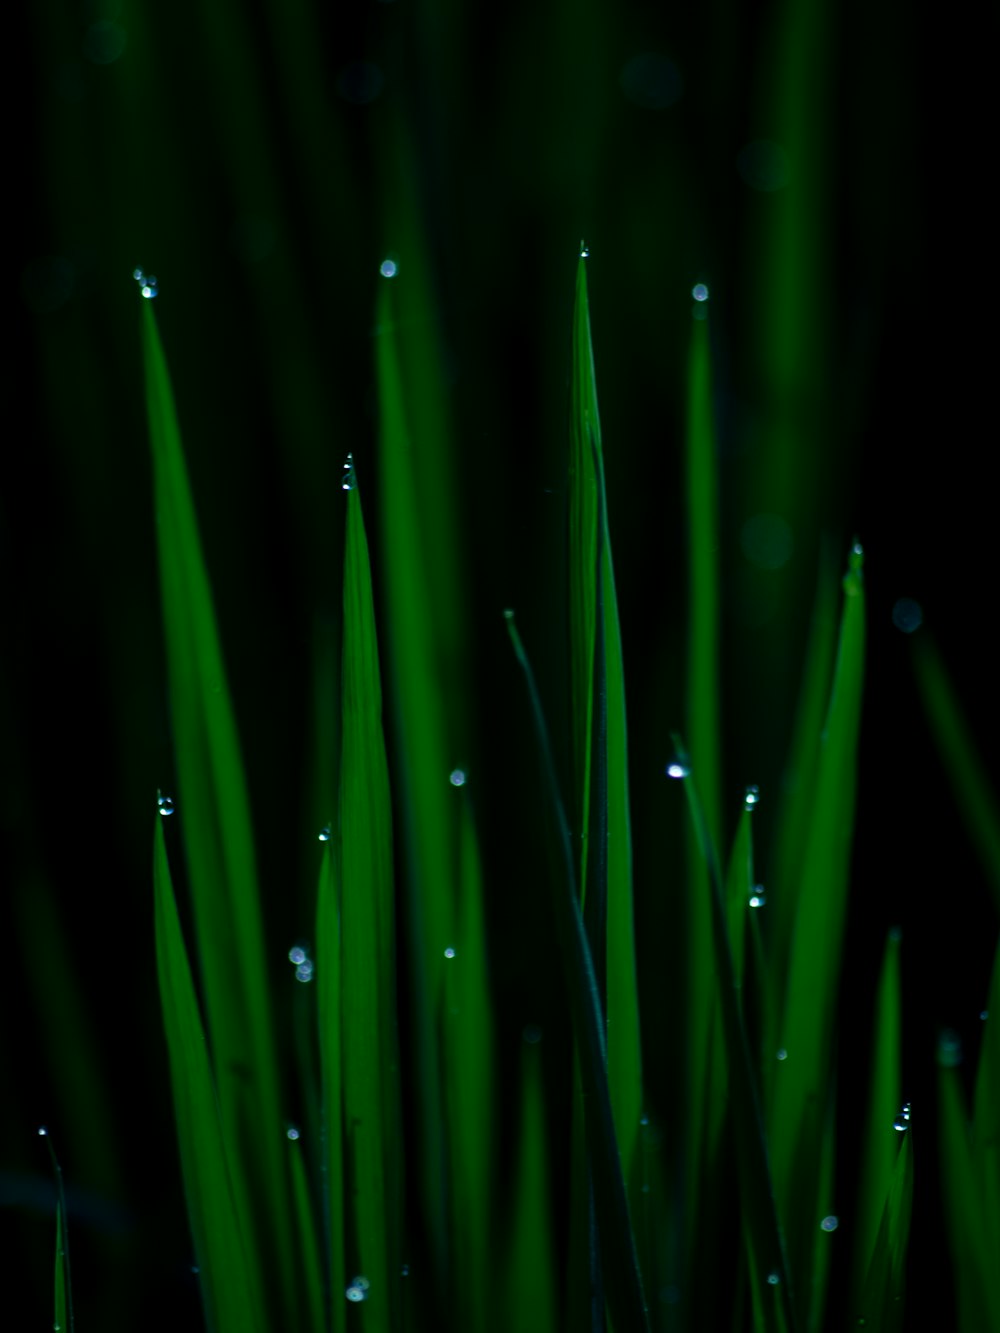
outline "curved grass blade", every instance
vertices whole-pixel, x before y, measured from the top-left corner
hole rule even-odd
[[[210,588],[201,549],[167,365],[150,301],[142,301],[142,333],[171,717],[180,793],[180,820],[193,902],[195,928],[222,1125],[233,1156],[233,1185],[252,1233],[246,1240],[259,1254],[272,1256],[266,1272],[275,1273],[277,1289],[268,1293],[285,1318],[297,1318],[300,1285],[292,1244],[292,1217],[278,1097],[281,1082],[274,1044],[250,813],[232,706],[224,672]]]
[[[382,699],[369,558],[357,482],[349,489],[344,576],[344,635],[340,817],[341,855],[341,1000],[344,1112],[351,1175],[357,1272],[368,1280],[364,1317],[366,1333],[381,1333],[392,1328],[399,1294],[394,1276],[400,1271],[401,1177],[395,1013],[395,946],[392,827],[389,781],[382,726]]]
[[[735,968],[726,927],[726,907],[718,861],[689,760],[680,737],[673,736],[678,773],[684,784],[696,843],[706,864],[710,895],[710,913],[720,1012],[727,1055],[733,1130],[740,1177],[745,1233],[750,1251],[751,1283],[769,1287],[774,1300],[759,1300],[765,1328],[795,1330],[796,1322],[789,1268],[772,1185],[762,1114],[752,1057],[737,996]]]
[[[863,1162],[859,1182],[854,1260],[854,1308],[859,1306],[865,1277],[870,1268],[899,1151],[898,1134],[890,1118],[902,1104],[901,1046],[900,933],[894,929],[887,937],[876,1001],[869,1101]]]
[[[834,1064],[834,1022],[839,980],[853,829],[857,747],[860,723],[865,631],[861,547],[855,543],[844,580],[844,597],[838,653],[818,764],[801,890],[781,1024],[781,1046],[787,1054],[776,1080],[769,1139],[773,1147],[774,1182],[780,1212],[789,1240],[789,1255],[804,1311],[812,1305],[812,1233],[819,1216],[819,1165],[823,1159]]]
[[[558,875],[553,881],[553,910],[579,1057],[580,1071],[586,1106],[586,1138],[600,1242],[602,1272],[611,1317],[617,1333],[647,1330],[649,1325],[616,1137],[608,1083],[604,1022],[593,963],[577,895],[573,849],[558,786],[548,733],[533,674],[510,611],[504,613],[513,647],[526,682],[545,784],[549,794],[548,807],[560,860]]]
[[[74,1323],[66,1215],[66,1203],[62,1169],[54,1150],[47,1128],[41,1127],[38,1134],[45,1139],[56,1182],[57,1202],[56,1213],[57,1221],[54,1278],[54,1329],[73,1333]]]
[[[330,1302],[329,1333],[342,1333],[346,1326],[346,1304],[344,1295],[349,1279],[345,1269],[345,1253],[343,1097],[341,921],[333,842],[327,841],[323,849],[318,886],[316,919],[319,1052],[322,1084],[323,1151],[325,1188],[322,1200],[327,1248],[327,1286]]]
[[[958,698],[937,647],[925,627],[913,639],[913,660],[916,677],[932,733],[956,795],[958,808],[971,840],[976,847],[986,873],[996,909],[1000,912],[1000,806],[979,756]]]
[[[209,1333],[236,1333],[265,1329],[259,1265],[251,1259],[246,1237],[246,1217],[232,1187],[231,1156],[221,1118],[205,1036],[175,900],[161,821],[158,816],[154,833],[154,885],[157,969],[168,1051],[180,1160],[193,1243],[201,1276],[201,1288]]]
[[[307,1327],[318,1333],[327,1328],[324,1305],[324,1284],[322,1274],[319,1239],[317,1234],[311,1196],[302,1157],[301,1141],[293,1131],[289,1131],[290,1149],[290,1170],[292,1193],[296,1216],[296,1234],[302,1257],[302,1269],[305,1283],[304,1304],[307,1314]]]

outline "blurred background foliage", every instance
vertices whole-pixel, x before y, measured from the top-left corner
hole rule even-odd
[[[0,707],[4,1015],[0,1025],[0,1254],[40,1318],[49,1307],[54,1196],[35,1128],[47,1122],[64,1160],[80,1326],[117,1330],[153,1308],[172,1321],[197,1319],[154,982],[149,830],[157,789],[172,786],[134,267],[158,275],[157,317],[169,356],[250,780],[275,973],[295,1000],[288,947],[309,935],[319,827],[328,819],[333,778],[319,739],[335,693],[312,690],[316,661],[336,662],[344,455],[377,485],[375,347],[380,264],[395,262],[412,346],[426,351],[428,374],[413,390],[452,451],[427,440],[425,486],[449,502],[460,543],[468,672],[454,699],[486,851],[496,1013],[505,1068],[515,1069],[525,1022],[543,1027],[553,1089],[566,1076],[568,1026],[553,978],[551,925],[537,916],[538,785],[500,610],[516,606],[558,740],[566,748],[566,471],[573,278],[581,236],[590,248],[590,295],[630,710],[640,976],[649,1093],[669,1129],[671,1053],[682,1019],[670,1002],[672,887],[684,837],[665,823],[660,787],[671,727],[684,726],[686,551],[682,444],[693,284],[707,284],[721,486],[724,794],[734,821],[746,782],[762,785],[756,852],[762,878],[818,569],[863,538],[872,622],[842,1040],[841,1107],[847,1146],[867,1075],[867,1028],[885,928],[902,924],[908,1095],[914,1107],[917,1184],[910,1309],[946,1295],[947,1275],[919,1260],[940,1253],[931,1078],[936,1025],[953,1027],[974,1050],[997,926],[981,869],[966,843],[910,679],[909,640],[891,623],[898,598],[916,598],[956,681],[993,780],[998,729],[988,639],[995,574],[995,506],[987,472],[995,269],[986,200],[987,42],[953,16],[893,0],[672,7],[642,4],[281,3],[152,6],[39,0],[14,19],[10,69],[25,79],[12,119],[15,236],[6,253],[12,346],[3,369],[9,432],[0,519],[4,590]],[[373,551],[390,539],[372,510]]]

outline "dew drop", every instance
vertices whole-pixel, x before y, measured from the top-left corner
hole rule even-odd
[[[404,1263],[401,1268],[401,1277],[408,1277],[410,1274],[410,1267],[408,1264]]]
[[[920,604],[913,599],[904,597],[897,600],[892,608],[892,621],[895,627],[904,633],[910,634],[916,631],[923,622],[923,613]]]
[[[174,800],[170,796],[164,795],[158,789],[157,798],[157,806],[158,812],[162,817],[167,817],[175,813],[176,806]]]
[[[318,835],[318,840],[321,842],[328,842],[331,838],[331,826],[328,824],[322,827]]]
[[[780,1276],[776,1271],[772,1271],[767,1278],[768,1285],[776,1286],[780,1284]]]
[[[449,946],[444,949],[444,957],[447,959],[453,959],[456,955],[456,951],[453,947]]]
[[[673,779],[682,779],[690,776],[690,768],[687,764],[675,759],[667,765],[665,771],[667,776]]]
[[[40,1126],[37,1132],[39,1136],[44,1137],[48,1137],[48,1131],[46,1126]]]
[[[784,1048],[780,1048],[776,1053],[777,1060],[781,1061],[785,1061],[787,1058],[787,1050]]]
[[[362,1302],[368,1298],[370,1285],[368,1279],[362,1276],[356,1276],[347,1288],[345,1292],[346,1299],[353,1303],[358,1303]]]
[[[466,782],[466,775],[463,769],[457,768],[450,773],[449,778],[451,785],[458,787],[464,786]]]
[[[307,952],[300,946],[296,946],[289,950],[288,960],[297,966],[307,961]]]
[[[820,1227],[825,1232],[831,1232],[837,1229],[839,1225],[839,1220],[837,1216],[833,1215],[828,1215],[821,1220]]]
[[[140,287],[140,294],[147,299],[154,299],[158,294],[157,280],[155,276],[145,274],[142,269],[137,267],[133,271],[133,277]]]
[[[696,302],[703,303],[709,299],[709,290],[706,284],[702,283],[696,283],[691,292],[693,298]]]
[[[398,275],[398,265],[395,259],[391,257],[386,257],[380,265],[379,273],[385,278],[390,279]]]
[[[763,885],[757,884],[754,888],[748,900],[750,908],[760,908],[766,905],[766,896]]]
[[[893,1121],[893,1128],[900,1133],[904,1132],[909,1128],[910,1116],[910,1102],[904,1103],[899,1113]]]
[[[980,1020],[985,1021],[989,1018],[989,1011],[985,1009],[980,1012]]]
[[[307,959],[296,968],[295,979],[301,983],[308,983],[313,980],[314,970],[314,965],[311,960]]]
[[[296,1141],[300,1138],[300,1131],[294,1124],[287,1127],[286,1135],[289,1140]]]
[[[353,454],[349,452],[343,466],[342,489],[346,491],[351,491],[355,489],[356,481],[353,458]]]
[[[744,808],[748,811],[753,811],[760,802],[760,796],[759,787],[755,784],[746,786],[744,802]]]
[[[579,251],[579,256],[582,258],[588,258],[590,253],[589,247],[583,239],[581,239]]]

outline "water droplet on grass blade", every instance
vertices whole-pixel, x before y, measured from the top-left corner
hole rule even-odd
[[[158,790],[157,797],[157,806],[159,814],[165,818],[175,813],[176,806],[174,800],[169,796],[164,794]]]
[[[750,908],[760,908],[766,905],[766,896],[763,885],[756,885],[753,890],[748,900]]]
[[[896,1131],[901,1133],[906,1131],[909,1127],[910,1117],[910,1103],[904,1103],[899,1113],[895,1118],[893,1122],[893,1127]]]
[[[692,296],[695,301],[701,303],[706,302],[709,298],[709,290],[706,284],[702,283],[697,283],[692,289]]]
[[[290,1125],[287,1129],[286,1134],[287,1138],[292,1141],[297,1141],[300,1137],[300,1131],[295,1125]]]
[[[579,251],[579,256],[582,258],[588,258],[590,253],[589,247],[582,238],[581,240]]]
[[[356,481],[353,458],[353,454],[349,453],[343,465],[342,490],[349,491],[355,489]]]
[[[328,824],[322,827],[318,835],[318,840],[321,842],[328,842],[331,838],[331,826]]]
[[[297,966],[300,965],[307,960],[307,953],[301,946],[295,946],[289,952],[288,957],[291,962]]]
[[[449,946],[444,949],[444,957],[447,959],[453,959],[456,955],[456,951],[453,947]]]
[[[466,774],[462,769],[456,768],[451,773],[448,778],[452,786],[459,787],[464,786],[466,782]]]
[[[823,1218],[820,1224],[820,1228],[825,1232],[831,1232],[837,1229],[839,1225],[839,1218],[833,1214]]]
[[[37,1132],[39,1136],[44,1137],[48,1137],[48,1131],[46,1126],[40,1126]]]
[[[915,632],[921,625],[923,621],[923,612],[918,602],[911,598],[900,598],[895,603],[892,610],[892,621],[895,627],[905,633],[909,634]]]
[[[767,1281],[769,1285],[775,1286],[780,1284],[780,1276],[776,1271],[772,1271],[767,1277]]]
[[[396,276],[398,272],[398,265],[395,259],[391,257],[386,257],[382,262],[379,269],[381,276],[388,279]]]
[[[146,299],[154,299],[158,294],[157,280],[155,276],[145,274],[141,268],[137,268],[133,270],[133,278],[139,284],[141,295]]]
[[[408,1264],[404,1263],[401,1269],[401,1277],[408,1277],[410,1273],[410,1268]]]
[[[346,1289],[345,1294],[347,1301],[354,1303],[359,1303],[369,1298],[370,1285],[368,1279],[362,1276],[356,1276]]]
[[[785,1061],[787,1058],[787,1050],[784,1048],[780,1048],[776,1053],[776,1059],[780,1061]]]
[[[667,765],[665,771],[667,776],[672,779],[682,779],[690,776],[690,768],[687,764],[675,759]]]
[[[751,784],[745,788],[744,807],[747,811],[752,812],[760,802],[760,796],[759,787],[755,784]]]

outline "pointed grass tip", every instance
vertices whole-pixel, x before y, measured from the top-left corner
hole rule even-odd
[[[146,274],[142,268],[136,267],[133,271],[132,276],[139,286],[141,296],[146,299],[154,299],[158,294],[158,286],[156,276]]]

